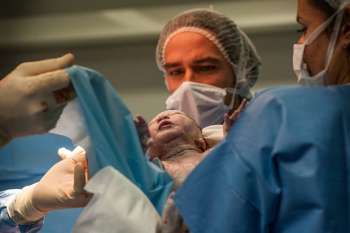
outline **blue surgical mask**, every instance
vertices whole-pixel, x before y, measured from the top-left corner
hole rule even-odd
[[[298,83],[302,85],[315,86],[324,85],[325,83],[328,68],[335,49],[335,45],[339,34],[341,24],[343,17],[344,11],[340,10],[330,17],[314,31],[305,39],[304,43],[300,44],[294,44],[293,51],[293,68],[296,75],[298,79]],[[328,48],[326,56],[325,68],[314,76],[312,76],[309,74],[307,66],[303,60],[305,47],[313,43],[323,31],[327,28],[334,18],[336,16],[336,21],[331,39]]]
[[[231,98],[231,102],[227,105],[226,105],[224,100],[227,94],[234,96],[235,92],[233,88],[227,88],[225,89],[205,84],[194,82],[189,82],[187,81],[182,83],[180,87],[171,95],[170,95],[166,101],[166,108],[170,110],[178,110],[183,112],[190,117],[195,120],[198,125],[202,128],[210,125],[221,124],[223,123],[224,115],[226,113],[234,106],[234,99],[236,98]]]

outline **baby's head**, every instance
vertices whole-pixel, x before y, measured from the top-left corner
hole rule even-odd
[[[168,151],[172,150],[176,147],[184,145],[190,145],[195,147],[200,151],[204,151],[207,149],[207,145],[200,128],[195,121],[180,111],[171,110],[167,110],[162,112],[152,119],[148,124],[150,135],[152,142],[149,148],[149,152],[148,152],[151,157],[158,157],[162,160],[162,155]]]

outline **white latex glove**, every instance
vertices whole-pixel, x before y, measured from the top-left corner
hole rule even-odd
[[[47,132],[54,127],[63,109],[66,102],[71,99],[74,94],[71,87],[69,87],[70,81],[68,75],[63,69],[73,64],[74,58],[73,54],[68,54],[58,58],[39,61],[22,63],[13,71],[0,81],[0,146],[5,144],[15,137]]]
[[[77,147],[71,152],[65,149],[60,149],[58,153],[63,160],[54,165],[39,182],[27,187],[23,188],[8,205],[7,209],[10,217],[18,224],[30,223],[38,220],[45,216],[49,211],[66,208],[74,208],[86,206],[91,196],[83,189],[87,180],[87,163],[85,155],[85,150],[80,147]]]

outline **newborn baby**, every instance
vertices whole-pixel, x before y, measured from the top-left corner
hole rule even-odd
[[[160,160],[165,170],[173,177],[175,184],[175,188],[182,184],[187,176],[205,156],[208,146],[206,141],[202,134],[201,130],[194,120],[187,116],[183,112],[171,110],[168,110],[160,113],[149,122],[148,127],[151,140],[148,146],[147,153],[152,160],[156,158]]]

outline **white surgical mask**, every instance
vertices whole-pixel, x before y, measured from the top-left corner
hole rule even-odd
[[[326,77],[327,70],[334,52],[335,46],[339,33],[341,24],[343,17],[343,12],[344,11],[340,10],[330,17],[314,31],[305,39],[304,43],[300,44],[294,44],[293,51],[293,68],[296,75],[298,79],[298,83],[302,85],[316,86],[317,85],[324,85]],[[334,18],[337,17],[332,36],[330,40],[326,56],[325,68],[317,74],[313,76],[310,76],[306,65],[303,60],[305,47],[313,43],[322,32],[327,28]]]
[[[195,120],[198,125],[202,128],[210,125],[219,124],[223,124],[224,114],[227,113],[233,107],[234,103],[234,88],[227,88],[225,89],[205,84],[194,82],[187,81],[182,83],[180,87],[172,94],[168,98],[166,101],[166,108],[170,110],[178,110],[183,112]],[[230,105],[225,105],[224,100],[228,94],[232,96]]]

